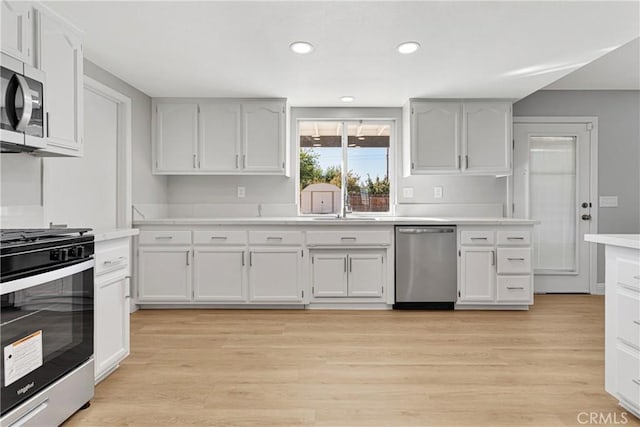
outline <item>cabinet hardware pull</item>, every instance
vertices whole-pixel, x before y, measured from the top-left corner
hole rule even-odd
[[[634,275],[633,278],[637,280],[640,280],[640,275]]]
[[[227,240],[227,236],[211,236],[211,239],[214,240]]]
[[[173,236],[156,236],[155,239],[158,240],[168,240],[173,239]]]
[[[50,121],[49,116],[49,112],[47,112],[46,115],[46,134],[48,138],[50,135],[50,129],[49,125]]]
[[[252,264],[252,253],[250,250],[249,255],[249,265],[251,268]]]
[[[103,262],[103,264],[108,266],[109,265],[117,264],[122,262],[126,259],[124,258],[126,257],[122,256],[112,260],[107,260]]]
[[[524,237],[507,237],[507,240],[524,240]]]
[[[456,169],[459,169],[460,167],[461,161],[461,157],[459,154],[457,157]]]
[[[343,261],[344,271],[346,274],[347,270],[347,258],[344,258]]]
[[[242,167],[245,168],[246,168],[246,156],[247,155],[243,154],[242,159]]]
[[[526,258],[518,257],[508,257],[507,260],[512,261],[524,261],[525,259]]]
[[[468,155],[465,155],[465,169],[468,169],[469,167],[469,159]]]
[[[341,237],[341,240],[344,241],[355,241],[358,239],[355,237]]]
[[[193,167],[195,170],[196,166],[196,154],[193,154]]]
[[[238,169],[239,167],[239,156],[237,153],[235,156],[235,168]]]
[[[241,255],[242,255],[241,260],[241,265],[244,266],[245,266],[245,252],[243,251]]]
[[[640,320],[634,320],[633,323],[640,326]]]
[[[491,251],[491,265],[495,265],[495,251]]]
[[[474,240],[488,240],[487,237],[472,237],[469,239]]]
[[[352,259],[353,258],[349,257],[349,272],[352,272]]]
[[[510,290],[524,290],[524,287],[515,287],[507,286],[507,289]]]
[[[640,379],[633,379],[632,382],[638,385],[639,387],[640,385]]]
[[[190,254],[190,250],[186,252],[186,265],[189,266],[190,264],[189,256]]]
[[[283,237],[277,236],[269,236],[271,237],[267,237],[266,240],[271,240],[282,241],[283,239]]]

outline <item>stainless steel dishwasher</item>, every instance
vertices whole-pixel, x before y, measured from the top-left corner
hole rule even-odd
[[[456,226],[396,226],[395,231],[395,300],[394,309],[453,309],[457,292],[457,267]]]

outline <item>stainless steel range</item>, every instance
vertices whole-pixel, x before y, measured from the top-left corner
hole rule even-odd
[[[0,360],[1,404],[0,426],[27,426],[58,425],[80,408],[88,404],[94,393],[93,339],[94,315],[93,253],[94,247],[93,235],[86,235],[89,229],[62,229],[2,230],[0,248],[1,273],[0,278],[1,305],[0,310],[0,337],[2,353]]]

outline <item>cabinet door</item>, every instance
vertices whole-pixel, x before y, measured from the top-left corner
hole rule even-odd
[[[369,253],[350,253],[348,256],[348,269],[349,273],[348,280],[348,295],[352,297],[381,297],[383,290],[385,274],[383,267],[384,260],[382,252],[373,252]]]
[[[496,276],[495,265],[496,259],[495,250],[491,248],[462,248],[461,253],[460,302],[494,302],[494,290],[496,286]]]
[[[154,137],[156,162],[154,172],[194,172],[197,167],[197,134],[198,108],[197,104],[183,103],[156,104],[156,112],[155,133]]]
[[[301,248],[255,248],[249,251],[249,296],[251,301],[258,302],[298,302],[302,300],[300,266]]]
[[[183,302],[191,300],[191,272],[190,247],[139,247],[139,289],[138,300],[142,302],[148,301],[161,302]]]
[[[461,104],[450,102],[414,102],[411,107],[411,172],[459,172],[460,121],[461,111]]]
[[[201,171],[216,172],[239,172],[240,156],[241,113],[239,104],[200,104],[199,167]]]
[[[114,280],[96,281],[95,322],[95,337],[94,341],[95,363],[95,379],[100,380],[107,373],[118,365],[129,353],[129,278],[119,277]]]
[[[30,65],[34,66],[33,55],[33,37],[34,33],[33,18],[33,9],[29,3],[16,1],[7,1],[3,0],[1,3],[1,9],[0,13],[2,26],[0,43],[2,52]]]
[[[344,253],[317,253],[312,255],[312,291],[314,297],[343,297],[347,296],[347,255]]]
[[[464,156],[463,172],[472,173],[505,173],[509,171],[512,145],[512,103],[499,102],[479,103],[463,103],[463,129],[462,136]]]
[[[246,301],[244,288],[245,252],[243,248],[200,248],[194,250],[194,300],[199,301]]]
[[[46,13],[39,13],[40,29],[40,67],[46,74],[44,105],[46,113],[46,131],[48,152],[59,148],[61,153],[72,155],[74,150],[81,156],[82,148],[82,127],[83,61],[82,46],[78,36],[57,20]]]
[[[283,102],[266,102],[264,103],[248,103],[242,105],[243,119],[243,148],[242,167],[244,171],[249,172],[284,173],[285,141],[285,107]]]

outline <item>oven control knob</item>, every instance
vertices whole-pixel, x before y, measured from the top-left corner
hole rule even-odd
[[[78,246],[74,248],[75,250],[75,256],[78,258],[83,258],[84,256],[84,247],[82,246]]]
[[[65,248],[61,249],[59,251],[58,259],[61,261],[67,261],[69,257],[69,250]]]

